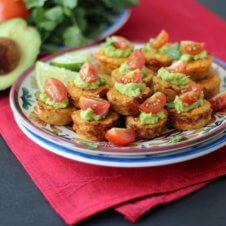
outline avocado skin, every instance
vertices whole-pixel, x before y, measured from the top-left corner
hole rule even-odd
[[[0,24],[0,37],[10,39],[17,43],[18,47],[19,47],[21,56],[20,55],[20,60],[18,64],[15,69],[14,69],[8,73],[0,75],[0,90],[3,90],[9,88],[21,74],[33,64],[37,57],[39,53],[41,44],[41,39],[40,35],[36,29],[32,27],[28,26],[25,20],[18,18],[14,18],[16,19],[9,20],[5,22]]]

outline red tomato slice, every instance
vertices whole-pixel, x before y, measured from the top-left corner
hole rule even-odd
[[[180,49],[183,53],[191,55],[195,55],[201,53],[203,51],[205,47],[205,43],[202,43],[190,41],[181,41],[180,45]]]
[[[136,68],[141,69],[143,67],[145,63],[145,59],[143,55],[140,50],[136,49],[138,50],[136,50],[131,54],[127,60],[127,64],[129,65],[130,69],[131,70],[138,69]]]
[[[156,93],[143,102],[139,107],[140,110],[146,113],[157,113],[162,110],[162,108],[165,106],[166,102],[166,97],[163,93],[159,92]]]
[[[45,92],[49,98],[56,102],[61,102],[67,98],[67,90],[64,84],[59,80],[55,78],[50,78],[48,79],[47,79],[44,85],[44,88]]]
[[[186,71],[186,67],[187,63],[185,61],[179,60],[181,61],[178,61],[172,64],[171,66],[165,68],[168,70],[168,71],[178,73],[184,73]]]
[[[129,39],[128,41],[126,38],[119,36],[111,36],[111,37],[114,42],[113,44],[115,48],[124,50],[128,48],[130,45]]]
[[[0,22],[4,22],[2,21],[8,20],[12,18],[18,17],[25,18],[25,20],[30,13],[26,8],[23,0],[0,0]]]
[[[81,68],[79,73],[81,78],[82,78],[83,81],[89,84],[95,82],[98,78],[98,74],[96,69],[94,65],[90,62],[87,62],[83,64]]]
[[[186,89],[186,91],[179,96],[182,101],[184,104],[191,105],[197,101],[200,97],[202,89],[202,86],[199,84],[195,84]]]
[[[151,48],[155,49],[159,49],[168,42],[169,38],[169,37],[168,33],[164,30],[163,29],[151,43],[150,42]]]
[[[84,95],[86,96],[81,96],[79,100],[79,105],[82,110],[87,110],[85,109],[91,108],[94,112],[96,114],[101,116],[103,115],[109,110],[110,106],[109,102],[103,99],[93,95]]]
[[[219,94],[218,94],[210,99],[209,100],[210,104],[211,103],[213,110],[214,111],[221,111],[226,110],[226,91],[223,92]]]
[[[117,79],[117,82],[124,84],[133,83],[140,83],[142,80],[142,72],[138,69],[130,73],[120,77],[121,78]]]
[[[136,134],[134,129],[130,128],[111,128],[111,129],[107,131],[105,135],[106,139],[115,145],[121,146],[125,146],[135,141],[136,137]]]

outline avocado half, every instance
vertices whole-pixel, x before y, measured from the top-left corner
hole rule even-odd
[[[5,22],[0,24],[0,40],[4,40],[4,44],[7,39],[11,42],[15,44],[15,48],[17,46],[17,50],[12,46],[10,47],[15,49],[15,54],[10,54],[15,56],[18,51],[19,53],[19,57],[17,62],[15,66],[12,70],[5,73],[1,71],[0,78],[0,90],[3,90],[11,86],[18,77],[29,67],[33,64],[37,57],[39,53],[41,44],[41,39],[40,35],[36,29],[27,25],[26,21],[20,18],[16,18]]]

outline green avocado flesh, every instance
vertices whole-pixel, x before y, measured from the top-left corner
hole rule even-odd
[[[13,70],[8,73],[0,75],[0,90],[3,90],[9,88],[20,75],[29,67],[33,64],[36,59],[39,52],[41,43],[41,39],[39,34],[36,29],[33,28],[27,25],[26,21],[22,19],[17,18],[5,22],[0,24],[0,38],[7,38],[15,42],[19,48],[20,52],[20,59],[17,65]]]

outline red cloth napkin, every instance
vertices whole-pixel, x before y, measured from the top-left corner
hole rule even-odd
[[[224,148],[205,157],[179,164],[162,167],[135,169],[110,168],[90,165],[68,160],[48,152],[35,144],[31,141],[18,129],[9,106],[7,92],[0,94],[0,132],[12,151],[21,163],[39,189],[59,215],[69,224],[73,224],[83,220],[96,213],[109,208],[113,207],[131,221],[135,221],[141,216],[156,205],[167,203],[186,195],[204,186],[212,180],[226,174],[226,157]],[[202,7],[197,3],[190,1],[180,1],[172,0],[170,6],[163,1],[147,1],[142,1],[141,6],[133,10],[132,16],[128,23],[119,33],[128,37],[133,40],[146,41],[151,35],[155,35],[163,27],[169,31],[172,40],[187,39],[194,39],[206,42],[209,50],[222,59],[226,59],[226,55],[223,51],[222,44],[226,38],[226,26],[223,21]]]

